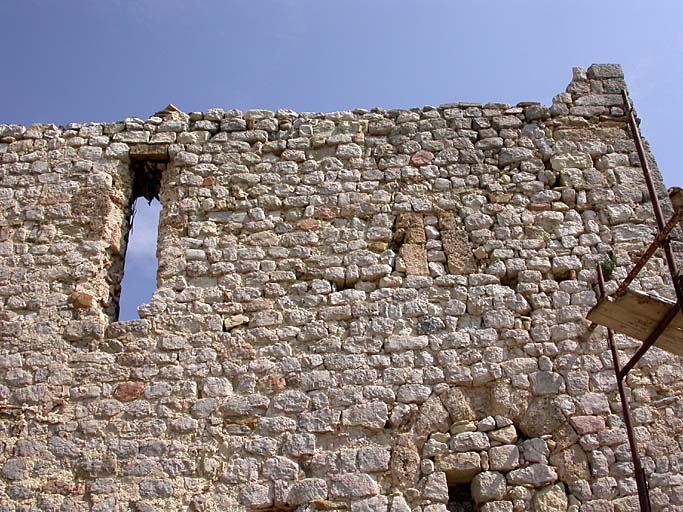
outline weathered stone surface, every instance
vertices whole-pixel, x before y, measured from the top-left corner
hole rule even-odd
[[[605,429],[606,427],[604,418],[597,416],[575,416],[570,419],[572,425],[578,434],[581,435],[599,432]]]
[[[169,481],[157,479],[153,479],[149,480],[143,480],[139,485],[139,492],[141,497],[154,499],[159,498],[169,498],[173,493],[173,486]]]
[[[331,479],[330,494],[331,497],[348,499],[373,495],[378,494],[379,488],[376,482],[369,475],[358,473],[347,473],[345,474],[333,475]]]
[[[506,482],[505,477],[500,473],[493,471],[484,471],[475,476],[472,481],[471,488],[472,496],[477,503],[482,503],[490,501],[500,500],[505,497],[506,489]]]
[[[146,119],[131,118],[111,123],[0,125],[0,507],[9,510],[157,510],[318,510],[447,512],[448,485],[473,482],[481,511],[630,509],[635,495],[609,351],[602,329],[587,330],[586,314],[596,303],[595,268],[614,265],[605,287],[611,292],[656,232],[649,198],[620,102],[624,79],[618,66],[576,69],[571,85],[547,107],[531,101],[511,105],[461,103],[404,110],[361,109],[328,114],[214,109],[186,114],[171,106]],[[679,437],[681,368],[655,349],[629,377],[634,420],[657,508],[679,506],[681,460],[671,442]],[[125,255],[138,253],[130,228],[132,201],[158,195],[162,203],[157,240],[148,240],[159,261],[156,290],[135,321],[117,319]],[[660,253],[631,285],[647,293],[673,296]],[[637,348],[630,339],[616,337],[620,361]],[[657,184],[666,217],[670,205]]]
[[[519,450],[517,446],[513,445],[507,445],[505,446],[491,447],[488,452],[489,456],[489,467],[495,471],[510,471],[517,468],[519,465]]]
[[[399,254],[405,265],[406,273],[410,275],[429,275],[429,271],[427,263],[427,254],[425,246],[421,244],[409,243],[404,243],[400,249]]]
[[[504,148],[500,150],[499,159],[499,166],[506,166],[512,164],[518,164],[523,161],[530,160],[536,157],[532,150],[524,148]]]
[[[429,500],[443,503],[447,503],[449,499],[448,485],[445,473],[441,472],[435,472],[425,478],[422,487],[422,496]]]
[[[482,512],[513,512],[513,503],[509,501],[494,501],[492,502],[484,503],[479,510]]]
[[[129,147],[130,160],[155,161],[166,161],[169,159],[168,146],[167,144],[136,144]]]
[[[440,395],[441,401],[448,411],[452,422],[461,422],[474,420],[475,416],[467,398],[459,388],[451,388],[447,391]]]
[[[418,446],[422,446],[432,432],[443,432],[449,429],[450,423],[450,417],[448,412],[438,397],[433,395],[421,405],[414,429],[418,440]]]
[[[138,398],[143,395],[145,388],[145,384],[142,382],[123,382],[118,384],[114,393],[114,397],[122,401],[129,401],[134,400]]]
[[[564,482],[569,483],[581,479],[585,480],[590,478],[590,473],[587,456],[582,448],[578,445],[573,445],[565,449],[551,454],[549,460],[551,465],[555,467],[559,477]]]
[[[273,503],[273,495],[271,486],[256,484],[249,484],[244,486],[240,494],[242,502],[246,505],[252,507],[267,507]]]
[[[287,503],[288,503],[294,506],[319,500],[323,500],[327,498],[328,490],[327,484],[325,480],[316,478],[310,478],[295,482],[290,487],[287,496]]]
[[[558,476],[555,470],[550,466],[543,464],[533,464],[527,467],[515,470],[507,474],[507,481],[513,485],[529,485],[535,487],[542,487],[553,483],[557,480]]]
[[[478,451],[487,450],[490,446],[489,438],[485,433],[479,432],[464,432],[453,436],[449,444],[450,449],[455,452]]]
[[[481,459],[478,453],[472,452],[466,452],[462,453],[454,453],[442,456],[436,458],[436,469],[445,473],[447,477],[449,485],[458,483],[469,482],[474,475],[478,474],[481,470]]]
[[[383,402],[373,402],[367,404],[350,407],[342,412],[342,424],[350,426],[360,426],[365,428],[378,430],[384,428],[388,418],[388,410],[387,405]]]
[[[476,270],[476,265],[471,246],[467,233],[464,229],[459,229],[455,230],[442,230],[441,235],[442,245],[447,257],[448,269],[451,274],[460,275],[466,275]]]
[[[533,500],[534,509],[540,512],[563,512],[567,510],[568,504],[567,496],[561,484],[558,484],[538,491]]]
[[[415,446],[407,436],[400,437],[400,444],[394,447],[391,453],[390,463],[389,467],[391,474],[393,484],[396,488],[405,489],[414,486],[417,481],[419,473],[420,456]]]
[[[529,437],[538,437],[547,432],[551,432],[564,422],[563,414],[556,405],[551,398],[537,398],[532,401],[526,411],[519,424],[519,429]]]

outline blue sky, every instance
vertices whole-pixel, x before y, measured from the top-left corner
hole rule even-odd
[[[323,0],[236,1],[162,0],[0,0],[2,67],[0,74],[0,123],[9,123],[114,121],[129,117],[147,117],[170,102],[187,112],[212,108],[288,108],[298,111],[332,111],[363,107],[405,108],[459,101],[501,102],[540,101],[546,104],[571,81],[571,66],[615,62],[623,65],[630,90],[667,185],[683,185],[677,149],[681,132],[675,112],[683,110],[683,42],[683,1],[576,0],[569,2],[522,0],[327,1]],[[145,285],[139,272],[154,265],[152,254],[128,262],[127,278],[141,288],[128,297],[122,318],[135,317],[135,303],[144,302],[153,285]],[[136,230],[145,240],[154,242],[154,226],[144,219],[148,209],[140,207]],[[153,252],[155,244],[144,242],[145,248]]]

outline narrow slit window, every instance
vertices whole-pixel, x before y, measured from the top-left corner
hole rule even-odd
[[[156,281],[158,264],[156,253],[157,245],[157,236],[161,205],[156,199],[149,203],[142,197],[138,197],[133,204],[132,209],[130,229],[124,263],[124,274],[121,286],[119,321],[138,319],[137,307],[149,301],[157,285]]]
[[[128,236],[124,261],[124,270],[120,293],[118,321],[138,319],[137,307],[148,302],[157,286],[157,275],[158,263],[156,254],[159,222],[162,206],[159,200],[162,175],[168,160],[166,148],[157,146],[141,145],[131,148],[131,170],[133,178],[130,207]]]

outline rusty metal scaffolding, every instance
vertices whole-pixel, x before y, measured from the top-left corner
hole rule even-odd
[[[683,331],[679,312],[683,313],[683,296],[682,277],[679,273],[674,253],[671,246],[671,231],[683,217],[683,207],[679,208],[669,221],[665,222],[657,192],[654,185],[634,110],[626,91],[622,91],[622,95],[630,132],[634,142],[655,216],[657,236],[612,295],[606,296],[602,267],[598,265],[599,302],[588,315],[588,319],[607,328],[607,336],[612,356],[627,434],[633,462],[641,512],[651,512],[651,507],[647,482],[639,455],[637,442],[634,433],[631,411],[624,384],[625,376],[654,344],[679,356],[683,351],[683,344],[679,343]],[[676,295],[676,303],[630,291],[628,287],[658,249],[663,249]],[[613,330],[644,341],[641,346],[624,366],[620,367]],[[630,312],[639,311],[644,314],[636,318]]]

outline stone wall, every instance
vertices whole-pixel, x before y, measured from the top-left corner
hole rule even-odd
[[[255,510],[445,511],[456,510],[455,489],[470,491],[480,512],[568,510],[590,512],[637,510],[636,487],[604,330],[588,333],[585,314],[595,304],[596,266],[606,260],[615,266],[607,287],[613,290],[654,234],[651,207],[621,107],[622,71],[614,64],[575,69],[571,84],[551,105],[455,104],[406,110],[358,110],[328,114],[214,109],[189,115],[169,109],[154,117],[107,124],[0,126],[0,511]],[[683,456],[679,452],[683,410],[682,370],[679,360],[654,348],[628,378],[635,422],[655,510],[683,510]],[[136,321],[115,321],[137,162],[166,161],[161,181],[158,288]],[[663,261],[655,258],[636,283],[638,289],[671,295]],[[619,349],[624,360],[639,344],[618,335]]]

